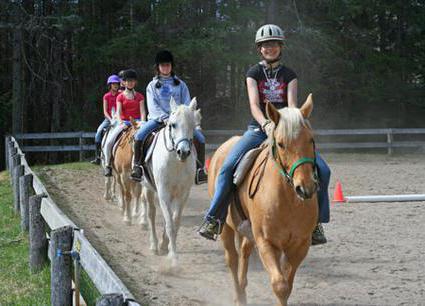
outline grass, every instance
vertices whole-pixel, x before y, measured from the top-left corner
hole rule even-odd
[[[20,217],[14,213],[13,204],[13,196],[9,177],[7,172],[0,172],[0,289],[0,305],[50,305],[50,271],[47,265],[41,272],[34,274],[30,273],[28,260],[29,254],[28,233],[21,233],[20,226]]]

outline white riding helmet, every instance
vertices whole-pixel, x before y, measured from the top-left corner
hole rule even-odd
[[[283,31],[279,26],[272,24],[268,24],[264,25],[258,29],[256,34],[255,43],[258,44],[262,42],[274,40],[277,41],[283,41],[285,38]]]

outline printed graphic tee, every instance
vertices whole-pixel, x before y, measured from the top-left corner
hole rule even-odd
[[[279,65],[271,70],[267,68],[261,63],[258,63],[253,66],[247,71],[246,76],[252,78],[257,81],[257,83],[260,101],[260,108],[264,115],[266,115],[265,107],[266,105],[266,100],[270,101],[278,109],[288,106],[288,98],[287,93],[288,85],[292,80],[297,78],[296,74],[289,68],[283,65]],[[260,126],[256,120],[253,117],[249,125]]]

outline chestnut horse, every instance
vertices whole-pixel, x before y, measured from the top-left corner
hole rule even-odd
[[[120,198],[122,202],[123,219],[126,224],[131,224],[134,212],[137,211],[140,205],[139,201],[141,200],[141,184],[130,179],[130,175],[132,166],[133,150],[132,152],[133,136],[137,130],[136,123],[132,120],[131,126],[126,129],[118,141],[116,151],[113,157],[112,165],[114,180],[118,183],[120,192],[121,193]],[[134,206],[131,205],[133,200]]]
[[[318,208],[316,192],[318,184],[316,175],[313,133],[307,119],[311,115],[313,104],[311,93],[301,108],[286,108],[278,110],[269,102],[266,107],[267,116],[275,125],[275,130],[266,142],[262,151],[236,191],[243,213],[250,222],[254,241],[244,236],[237,230],[241,219],[240,215],[235,208],[234,203],[230,204],[229,213],[221,234],[227,264],[232,274],[236,294],[235,305],[246,305],[247,274],[249,257],[254,247],[257,246],[261,260],[270,277],[271,285],[280,305],[286,305],[292,289],[295,273],[308,252],[311,242],[311,234],[318,220]],[[208,186],[210,197],[214,194],[215,180],[227,154],[239,137],[234,137],[223,143],[211,159],[208,178]],[[235,235],[240,243],[238,250],[235,244]]]

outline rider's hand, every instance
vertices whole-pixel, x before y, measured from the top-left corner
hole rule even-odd
[[[274,122],[270,120],[266,120],[263,124],[261,128],[265,132],[268,137],[272,136],[276,126]]]

